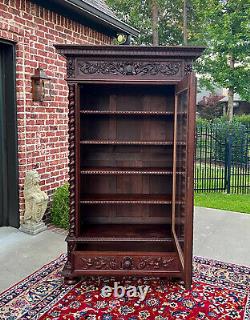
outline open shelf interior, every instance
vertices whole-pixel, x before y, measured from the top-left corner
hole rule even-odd
[[[99,252],[127,252],[146,252],[144,253],[153,252],[158,253],[175,252],[176,250],[173,239],[168,239],[170,240],[162,242],[142,241],[131,241],[127,242],[121,241],[113,241],[108,242],[108,241],[101,242],[97,241],[85,242],[78,243],[76,246],[76,251]]]
[[[144,85],[140,85],[134,86],[114,85],[83,85],[80,89],[80,107],[82,113],[97,112],[103,112],[134,113],[142,114],[143,113],[147,114],[149,112],[156,114],[159,113],[166,114],[164,113],[173,114],[174,112],[174,97],[175,89],[174,85],[170,86],[147,86],[146,90]]]
[[[155,203],[146,202],[142,203],[135,202],[131,202],[131,200],[118,203],[114,201],[112,196],[112,200],[109,202],[102,202],[95,199],[94,202],[92,201],[81,203],[81,214],[80,216],[81,228],[85,228],[87,225],[106,224],[113,224],[111,225],[120,224],[148,224],[171,225],[172,215],[171,217],[172,210],[172,206],[171,202],[162,204],[164,203],[159,202]],[[181,215],[176,219],[176,223],[183,223],[184,217],[185,216]],[[176,206],[180,208],[180,212],[183,212],[183,203],[179,202],[180,203]],[[108,196],[111,198],[111,195]]]
[[[81,145],[80,152],[80,162],[81,168],[101,168],[105,167],[118,168],[137,168],[141,170],[153,168],[165,169],[173,171],[173,146],[157,145],[110,145],[98,144],[96,145]],[[179,156],[177,159],[176,166],[181,173],[185,171],[181,157],[185,157],[185,148],[182,146],[177,146],[177,151]]]
[[[110,239],[124,241],[128,240],[131,241],[141,240],[142,241],[162,241],[171,239],[171,230],[170,225],[158,224],[89,224],[85,225],[85,223],[82,228],[82,233],[84,236],[85,240],[88,239],[94,241],[98,240],[101,235],[102,241],[107,241]]]
[[[79,235],[84,242],[104,241],[106,247],[109,241],[124,242],[143,241],[150,245],[151,241],[156,243],[163,242],[157,250],[167,250],[167,246],[173,241],[171,233],[173,193],[173,175],[179,176],[176,182],[176,190],[182,190],[185,172],[185,164],[182,160],[186,153],[186,141],[182,131],[177,130],[176,149],[178,153],[175,173],[173,165],[175,114],[175,87],[171,85],[167,86],[151,86],[146,89],[141,85],[134,86],[110,85],[81,85],[80,90],[80,190],[80,222]],[[176,223],[180,225],[178,230],[183,233],[183,206],[185,198],[184,194],[179,194],[175,197],[176,208],[180,213]],[[177,122],[185,127],[187,117],[185,105],[177,113]],[[138,249],[143,250],[141,245],[137,243]]]

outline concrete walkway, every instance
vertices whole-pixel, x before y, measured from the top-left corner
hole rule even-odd
[[[195,210],[194,229],[194,255],[205,257],[238,264],[250,266],[250,215],[197,207]],[[62,253],[66,252],[65,235],[56,233],[51,231],[47,231],[35,236],[31,236],[20,232],[17,229],[4,227],[0,229],[0,293],[17,282],[21,280],[47,263],[56,258]]]
[[[65,235],[56,233],[48,230],[35,236],[28,235],[21,232],[17,229],[9,227],[2,227],[0,230],[0,293],[12,285],[26,277],[47,263],[48,263],[66,251]]]
[[[195,207],[194,224],[194,255],[200,256],[247,266],[250,266],[250,214],[245,214],[208,208]]]

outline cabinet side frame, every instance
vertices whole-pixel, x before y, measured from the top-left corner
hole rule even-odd
[[[79,220],[78,213],[79,215],[79,180],[80,178],[79,173],[80,169],[79,158],[79,148],[80,144],[79,129],[79,117],[75,115],[79,114],[79,97],[77,100],[76,97],[77,85],[73,83],[68,83],[69,92],[68,97],[69,105],[68,103],[69,112],[68,116],[69,130],[69,139],[68,137],[69,145],[69,209],[70,207],[69,216],[69,230],[68,237],[75,238],[79,232],[78,224]],[[73,272],[73,253],[77,245],[73,242],[68,242],[66,238],[67,244],[67,261],[65,265],[63,270],[63,274],[65,279],[65,283],[72,284],[78,280],[72,276]]]
[[[184,246],[184,257],[185,261],[184,278],[186,288],[190,289],[192,282],[193,248],[193,223],[194,201],[194,165],[195,143],[196,103],[196,78],[193,72],[189,74],[188,87],[188,101],[187,124],[187,146],[186,171],[186,202],[185,223]]]

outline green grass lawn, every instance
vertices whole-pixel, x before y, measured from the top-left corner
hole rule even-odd
[[[243,195],[234,194],[216,193],[196,193],[195,196],[195,206],[205,207],[238,212],[246,213],[250,214],[250,196],[249,194]]]

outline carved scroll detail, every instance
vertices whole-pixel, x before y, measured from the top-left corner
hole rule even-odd
[[[191,73],[193,69],[193,67],[191,63],[189,64],[185,64],[184,71],[185,75],[187,75]]]
[[[174,261],[174,258],[160,257],[145,257],[141,258],[140,264],[138,268],[139,269],[143,269],[148,268],[158,270],[164,269],[168,269],[170,264]]]
[[[160,63],[152,62],[144,63],[146,62],[132,62],[128,61],[120,62],[109,62],[89,61],[86,62],[79,62],[79,69],[81,73],[90,75],[97,74],[107,75],[108,74],[114,75],[133,76],[139,75],[144,76],[155,76],[160,74],[164,76],[175,76],[181,72],[181,62],[164,62]]]
[[[147,256],[135,257],[126,257],[104,256],[97,257],[84,257],[80,258],[80,267],[84,270],[164,270],[169,270],[173,264],[176,265],[176,258],[172,257],[151,257]]]
[[[75,76],[75,60],[72,58],[68,58],[67,61],[67,77],[70,78],[74,78]]]
[[[76,162],[75,139],[75,87],[72,83],[69,86],[69,172],[70,194],[70,216],[69,221],[70,225],[69,232],[69,236],[75,236],[76,225],[75,224],[75,220],[76,202],[75,198],[76,187],[75,166]]]

